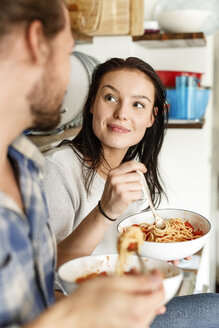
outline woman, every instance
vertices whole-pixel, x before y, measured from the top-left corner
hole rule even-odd
[[[130,57],[126,59],[113,58],[97,66],[94,71],[86,102],[84,106],[82,128],[78,135],[71,141],[67,140],[63,141],[60,147],[48,155],[45,176],[45,188],[50,214],[59,244],[58,248],[62,255],[63,262],[74,256],[85,255],[93,252],[98,253],[116,252],[117,224],[125,217],[148,207],[142,194],[141,177],[137,171],[144,172],[148,183],[154,203],[158,206],[163,191],[159,177],[158,168],[158,155],[162,145],[164,135],[166,112],[166,95],[164,86],[156,73],[150,65],[135,57]]]

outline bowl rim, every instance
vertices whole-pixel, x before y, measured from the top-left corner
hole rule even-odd
[[[175,13],[173,14],[177,13],[181,13],[179,14],[185,13],[189,13],[194,14],[195,11],[198,14],[202,13],[207,16],[211,14],[213,12],[210,10],[201,9],[191,8],[192,9],[187,8],[183,9],[183,8],[181,9],[172,9],[160,11],[157,15],[157,19],[160,15],[164,14]]]
[[[60,266],[57,271],[58,278],[62,281],[72,284],[72,283],[78,285],[75,281],[73,281],[69,282],[68,280],[61,277],[60,272],[61,268],[62,268],[67,265],[76,260],[83,259],[84,257],[86,261],[86,258],[97,258],[105,257],[109,256],[118,257],[118,253],[108,253],[106,254],[98,254],[82,256],[67,261]],[[157,259],[151,258],[147,256],[140,256],[144,259],[148,259],[146,260],[157,262],[170,268],[172,267],[172,264],[168,263],[168,262]],[[165,277],[165,280],[170,279],[183,275],[183,269],[177,266],[174,266],[174,270],[175,270],[179,271],[173,276],[169,277]],[[134,254],[130,255],[136,258],[138,256]]]
[[[209,229],[207,233],[200,237],[196,239],[186,241],[178,242],[174,242],[170,243],[166,242],[158,243],[159,242],[144,241],[144,243],[156,244],[157,246],[158,244],[165,245],[175,244],[180,245],[186,243],[191,243],[195,241],[196,240],[200,240],[200,239],[209,235],[211,231],[211,224],[209,220],[202,215],[194,211],[184,209],[172,208],[165,208],[161,209],[157,209],[157,211],[175,210],[178,211],[185,211],[191,213],[196,214],[203,218],[208,223],[209,227]],[[119,226],[122,222],[135,215],[137,215],[146,212],[153,212],[150,210],[144,210],[140,212],[129,216],[120,221],[117,225],[117,231],[119,234]],[[153,214],[152,215],[153,217]]]
[[[212,87],[211,89],[211,86],[197,86],[197,91],[202,90],[206,90],[211,91]],[[166,87],[167,90],[176,90],[176,87]]]
[[[204,72],[198,72],[183,70],[169,70],[157,69],[154,71],[158,72],[162,72],[162,73],[164,72],[168,74],[169,73],[178,73],[182,74],[186,73],[191,74],[200,74],[198,75],[202,74],[203,76]]]

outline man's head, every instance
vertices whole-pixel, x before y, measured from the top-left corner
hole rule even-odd
[[[29,127],[33,127],[39,129],[52,129],[59,123],[60,117],[60,107],[69,81],[70,65],[70,54],[73,48],[73,40],[70,29],[69,17],[64,0],[0,0],[0,64],[5,67],[4,63],[10,61],[10,65],[16,67],[14,74],[9,78],[19,79],[19,75],[15,73],[20,71],[20,82],[23,88],[20,89],[20,93],[25,99],[25,103],[29,109],[30,117],[28,123]]]

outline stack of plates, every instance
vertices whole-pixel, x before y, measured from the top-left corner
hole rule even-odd
[[[62,105],[61,114],[61,121],[55,130],[49,131],[35,131],[37,130],[26,131],[31,135],[49,135],[59,133],[63,130],[70,127],[75,127],[80,125],[82,121],[82,111],[84,103],[85,102],[90,83],[93,70],[95,66],[99,63],[96,59],[81,52],[74,51],[71,56],[71,69],[70,82],[68,86],[66,94]]]

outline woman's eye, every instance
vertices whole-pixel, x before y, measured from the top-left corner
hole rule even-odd
[[[104,97],[105,99],[106,100],[112,102],[117,102],[117,99],[113,96],[109,94]]]
[[[141,108],[145,108],[145,107],[142,103],[136,102],[132,105],[135,107],[141,109]]]

